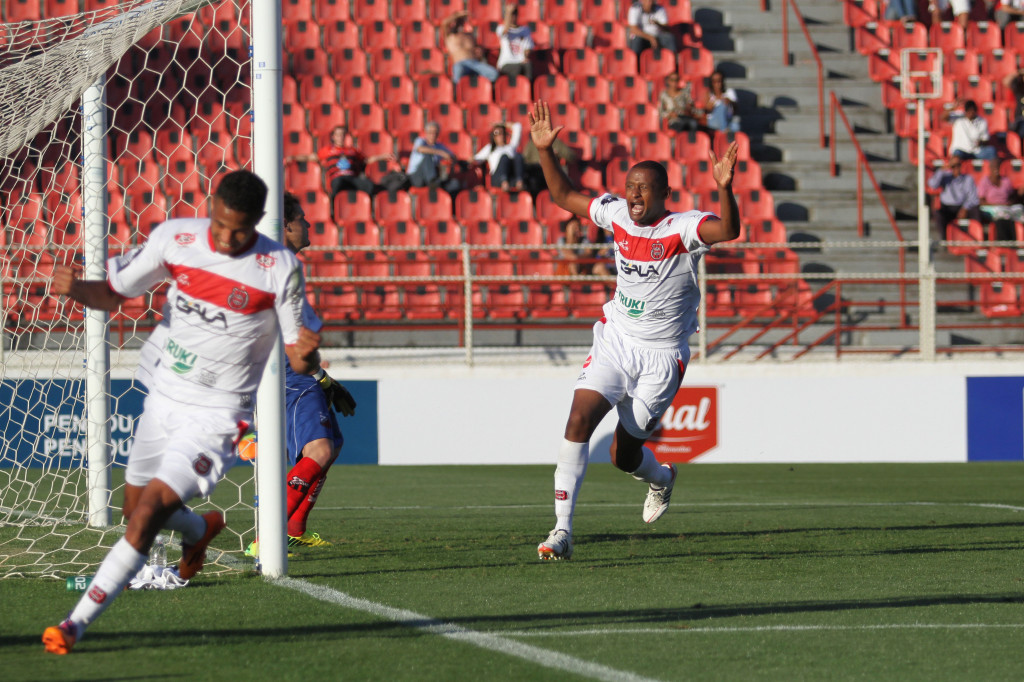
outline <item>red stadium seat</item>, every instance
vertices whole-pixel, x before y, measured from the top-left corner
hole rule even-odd
[[[627,133],[611,130],[606,130],[595,135],[596,145],[595,157],[599,160],[610,162],[615,159],[622,158],[631,158],[633,153],[632,146],[632,137]]]
[[[425,75],[437,74],[444,75],[449,71],[444,53],[438,51],[436,47],[419,47],[417,48],[409,49],[409,73],[415,79]]]
[[[419,21],[427,21],[428,17],[427,0],[392,0],[391,16],[406,21],[418,20]]]
[[[334,218],[340,224],[344,224],[350,221],[360,221],[369,222],[373,220],[373,210],[370,197],[365,193],[352,190],[346,190],[338,193],[334,198]]]
[[[532,197],[528,192],[499,192],[497,196],[497,202],[495,206],[495,214],[500,221],[507,225],[512,222],[533,220],[534,214],[534,209]]]
[[[360,22],[362,41],[363,46],[397,46],[398,42],[398,30],[396,25],[390,21],[383,21],[376,20],[368,22]]]
[[[650,159],[664,161],[673,158],[672,153],[672,143],[673,137],[666,133],[658,131],[650,131],[636,135],[635,140],[634,151],[637,159]]]
[[[760,166],[754,159],[747,160],[737,160],[734,170],[733,185],[736,190],[754,190],[763,189],[762,174]]]
[[[675,159],[686,162],[692,159],[707,159],[711,144],[709,135],[702,131],[689,131],[677,135],[675,139]]]
[[[453,216],[453,201],[450,194],[437,188],[413,188],[410,192],[415,200],[414,215],[415,220],[425,223],[451,220]]]
[[[489,102],[494,101],[494,87],[490,81],[483,77],[475,74],[469,74],[461,78],[455,88],[455,101],[465,105],[481,102]]]
[[[530,103],[534,101],[532,96],[531,83],[525,76],[517,75],[508,76],[502,74],[494,84],[494,100],[498,105],[508,106],[520,103]]]
[[[621,130],[620,118],[620,112],[618,108],[606,103],[598,102],[598,103],[586,105],[584,109],[584,117],[586,128],[594,134],[610,131],[617,131]]]
[[[628,50],[627,34],[623,23],[617,20],[612,21],[593,21],[590,24],[591,39],[594,50]],[[630,52],[633,56],[633,61],[636,62],[635,53]],[[605,65],[605,73],[610,73]]]
[[[361,49],[361,39],[359,26],[356,22],[349,20],[336,20],[328,22],[324,27],[322,37],[324,46],[329,46],[333,53],[343,48]]]
[[[950,53],[944,55],[944,59],[943,66],[945,74],[950,76],[958,80],[966,79],[968,77],[980,75],[978,52],[973,49],[963,49],[961,50],[955,50]],[[897,61],[895,75],[899,75],[899,65]]]
[[[888,21],[878,21],[868,23],[854,30],[854,41],[856,50],[865,56],[883,49],[891,49],[893,45]]]
[[[388,129],[394,131],[396,135],[409,131],[421,132],[425,123],[425,113],[422,107],[416,103],[399,102],[395,104],[389,104],[386,112]]]
[[[463,109],[449,102],[441,102],[427,106],[426,116],[429,121],[433,121],[438,123],[442,131],[449,130],[462,131],[465,126],[463,115]]]
[[[402,305],[405,318],[413,320],[439,320],[444,318],[446,314],[440,287],[436,285],[426,284],[414,284],[403,287]]]
[[[607,188],[613,193],[620,193],[625,189],[626,177],[633,164],[631,159],[620,156],[609,161],[605,169],[605,180]]]
[[[624,75],[637,75],[639,71],[638,61],[635,53],[628,49],[624,48],[615,48],[605,49],[601,51],[603,73],[607,76],[612,77]],[[625,29],[621,26],[618,26],[618,30],[625,35]]]
[[[574,282],[569,284],[568,306],[572,317],[579,319],[596,319],[602,317],[604,304],[612,297],[603,284]]]
[[[481,23],[502,21],[502,0],[468,0],[467,9],[474,22]]]
[[[399,190],[400,191],[386,191],[378,193],[374,200],[374,217],[377,222],[387,222],[413,219],[412,199],[408,192]]]
[[[40,21],[43,17],[42,9],[39,0],[9,0],[4,3],[4,9],[3,15],[5,23],[13,23],[35,21]],[[76,8],[71,14],[78,14],[80,10]]]
[[[328,75],[313,75],[299,77],[299,91],[302,103],[306,106],[322,103],[335,104],[339,103],[337,84],[333,78]]]
[[[361,22],[376,21],[385,21],[389,19],[390,15],[389,8],[387,0],[352,0],[352,16]],[[368,43],[371,44],[380,44],[378,43]]]
[[[599,165],[587,163],[578,163],[576,166],[576,174],[571,176],[574,184],[583,190],[587,190],[598,193],[604,192],[605,186],[604,175]]]
[[[446,74],[431,74],[417,78],[417,91],[420,103],[426,106],[438,103],[452,103],[454,99],[455,89],[451,80]]]
[[[349,107],[348,124],[350,131],[354,131],[363,143],[362,131],[382,131],[387,129],[385,125],[385,113],[381,106],[375,103],[363,103]],[[363,149],[364,153],[369,157],[374,154]],[[332,126],[325,130],[331,130]]]
[[[665,7],[668,18],[669,24],[676,24],[694,21],[693,17],[690,0],[664,0],[662,4]]]
[[[371,48],[369,52],[371,73],[378,82],[390,76],[407,76],[406,56],[404,52],[392,47],[384,46]],[[382,91],[382,101],[389,102],[392,100],[384,98]]]
[[[428,0],[428,16],[438,24],[447,17],[458,11],[463,11],[467,9],[466,0]]]
[[[456,246],[462,244],[464,239],[462,226],[453,219],[436,221],[421,222],[421,226],[424,231],[424,244],[427,246]]]
[[[356,75],[341,78],[338,84],[340,88],[341,98],[335,101],[344,102],[348,105],[367,103],[372,104],[377,104],[378,100],[376,92],[376,86],[374,80],[367,76]]]
[[[873,81],[881,83],[882,82],[890,81],[900,73],[900,53],[894,50],[884,49],[868,55],[868,70],[869,76]]]
[[[578,78],[588,76],[600,75],[600,62],[598,54],[594,49],[576,49],[574,50],[567,50],[562,56],[562,68],[564,73],[572,74],[574,78]]]
[[[644,74],[645,77],[657,80],[661,80],[666,76],[677,71],[677,56],[668,50],[663,49],[658,51],[650,50],[646,50],[640,55],[639,64],[640,73]]]
[[[554,25],[554,46],[560,50],[584,49],[587,47],[589,31],[587,25],[576,21],[569,21]]]
[[[391,105],[397,103],[415,103],[417,100],[415,93],[415,88],[413,80],[407,76],[402,76],[393,75],[382,78],[378,81],[378,85],[380,93],[380,100]]]
[[[486,252],[478,253],[474,262],[475,274],[482,277],[513,277],[515,274],[515,262],[511,254],[505,251],[492,250]]]
[[[655,104],[645,103],[637,103],[629,105],[622,105],[624,110],[624,130],[635,135],[643,134],[647,132],[659,130],[661,121]]]
[[[535,215],[537,220],[549,228],[549,235],[551,226],[560,224],[572,216],[572,214],[556,205],[551,197],[549,191],[546,189],[538,193],[535,200]]]
[[[980,53],[984,53],[1003,48],[1003,38],[1002,33],[997,23],[990,21],[977,21],[968,23],[966,38],[966,42],[967,46],[976,50]]]
[[[465,233],[467,242],[476,247],[492,247],[492,249],[499,249],[504,243],[501,226],[500,224],[492,219],[468,220],[459,219],[465,228]]]
[[[612,102],[622,105],[643,104],[652,103],[652,97],[649,91],[649,81],[643,78],[634,76],[618,76],[612,80]]]
[[[749,241],[756,243],[787,243],[787,234],[785,225],[776,218],[757,221],[749,222]]]
[[[473,103],[465,108],[465,128],[470,134],[480,137],[489,135],[495,123],[501,121],[504,117],[505,109],[500,105],[493,102]]]
[[[342,20],[349,20],[351,16],[350,0],[316,0],[316,16],[320,24],[325,26],[327,22]]]
[[[540,245],[546,243],[546,236],[544,228],[540,223],[534,220],[532,213],[528,218],[514,221],[506,219],[503,215],[502,220],[506,225],[506,239],[508,244],[517,245]],[[515,252],[521,254],[526,252]],[[532,210],[532,200],[531,202],[531,212]]]
[[[552,24],[568,22],[575,22],[580,20],[580,12],[578,0],[547,0],[545,4],[544,15],[544,20]]]
[[[549,104],[558,103],[571,103],[573,100],[571,92],[571,85],[569,81],[564,75],[558,74],[549,74],[535,79],[533,83],[533,93],[534,99],[547,101]]]
[[[602,76],[585,76],[574,81],[574,99],[587,105],[591,105],[599,103],[607,103],[611,102],[611,84],[610,80]]]
[[[586,162],[594,160],[595,147],[593,136],[582,131],[569,129],[561,133],[559,137],[568,147],[576,153],[579,161]],[[557,118],[559,122],[567,119],[564,118]]]
[[[459,193],[456,197],[454,205],[454,214],[457,220],[466,225],[471,221],[489,221],[494,219],[494,211],[492,195],[486,190],[474,188]]]
[[[321,27],[313,21],[311,15],[305,15],[310,17],[308,21],[304,19],[291,22],[284,22],[284,44],[287,51],[293,53],[306,49],[322,50]]]
[[[352,220],[344,216],[338,221],[341,226],[340,241],[336,239],[335,244],[340,244],[347,246],[375,247],[381,245],[381,231],[379,225],[371,220]]]
[[[367,76],[369,67],[367,54],[362,49],[351,47],[332,48],[329,52],[334,76],[341,78],[356,76]]]
[[[311,224],[308,233],[308,237],[312,246],[333,247],[337,247],[340,243],[340,233],[337,225],[331,221],[316,221]]]
[[[421,246],[423,242],[422,230],[418,221],[395,221],[381,224],[383,242],[385,246]]]
[[[962,49],[966,47],[966,34],[964,29],[956,22],[940,22],[942,23],[932,25],[926,46],[942,48],[944,52],[950,52],[957,49]]]

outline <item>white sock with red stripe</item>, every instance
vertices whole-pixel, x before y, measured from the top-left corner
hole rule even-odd
[[[68,618],[77,628],[78,638],[84,633],[86,627],[94,620],[109,606],[147,561],[147,554],[139,553],[123,536],[112,548],[101,564],[87,591],[81,598]]]
[[[564,439],[559,451],[556,469],[554,476],[555,499],[556,529],[564,529],[571,534],[573,529],[573,519],[575,503],[584,478],[589,458],[589,443],[576,443]]]
[[[671,472],[668,467],[664,467],[658,462],[653,453],[649,448],[643,447],[643,459],[640,466],[630,474],[638,480],[645,482],[657,488],[665,487],[671,480]]]

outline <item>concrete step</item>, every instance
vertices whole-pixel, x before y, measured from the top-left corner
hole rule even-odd
[[[782,163],[760,163],[765,187],[771,191],[810,190],[831,190],[855,185],[857,169],[855,157],[837,161],[837,175],[833,177],[829,164],[821,161],[801,162],[789,161]],[[870,165],[871,172],[883,190],[889,192],[916,192],[916,171],[904,164],[876,162]],[[873,189],[866,171],[863,180],[865,192]]]

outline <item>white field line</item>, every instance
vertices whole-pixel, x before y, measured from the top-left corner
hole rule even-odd
[[[656,628],[600,628],[557,631],[501,631],[501,635],[508,637],[528,638],[545,637],[569,637],[629,634],[723,634],[760,632],[845,631],[898,630],[911,630],[915,629],[932,630],[1005,629],[1024,629],[1024,623],[995,624],[975,623],[911,623],[901,624],[888,624],[844,625],[789,625],[743,626]]]
[[[656,682],[650,678],[576,658],[557,651],[548,650],[512,640],[500,635],[471,630],[410,611],[354,597],[331,588],[292,578],[271,579],[271,583],[301,592],[321,601],[360,611],[422,631],[529,661],[544,667],[568,672],[598,680],[613,682]]]
[[[968,503],[915,501],[897,502],[849,502],[827,501],[785,502],[738,502],[673,503],[673,508],[760,507],[792,508],[811,507],[898,507],[902,506],[969,507],[998,509],[1024,513],[1024,506],[995,503]],[[388,506],[381,505],[365,506],[317,506],[319,510],[352,511],[396,511],[437,510],[445,509],[456,510],[544,509],[550,508],[552,504],[510,504],[508,505],[410,505]],[[581,503],[576,506],[596,508],[636,507],[635,503]]]

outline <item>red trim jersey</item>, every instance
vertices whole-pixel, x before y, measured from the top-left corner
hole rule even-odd
[[[214,406],[250,407],[280,327],[285,345],[296,343],[303,320],[304,282],[298,260],[285,246],[259,233],[252,247],[235,256],[218,253],[213,246],[208,219],[171,219],[154,229],[146,243],[108,262],[108,282],[114,291],[129,298],[138,296],[166,279],[171,279],[166,310],[169,316],[166,333],[160,341],[160,358],[153,372],[152,386],[175,399]]]
[[[687,339],[697,328],[697,313],[700,297],[697,281],[697,262],[710,249],[700,238],[699,229],[705,220],[718,217],[706,212],[667,213],[652,225],[638,225],[629,217],[627,200],[610,194],[604,194],[592,200],[589,206],[590,219],[600,228],[613,233],[617,276],[615,297],[604,306],[605,317],[624,334],[648,347],[677,348],[687,345]]]

